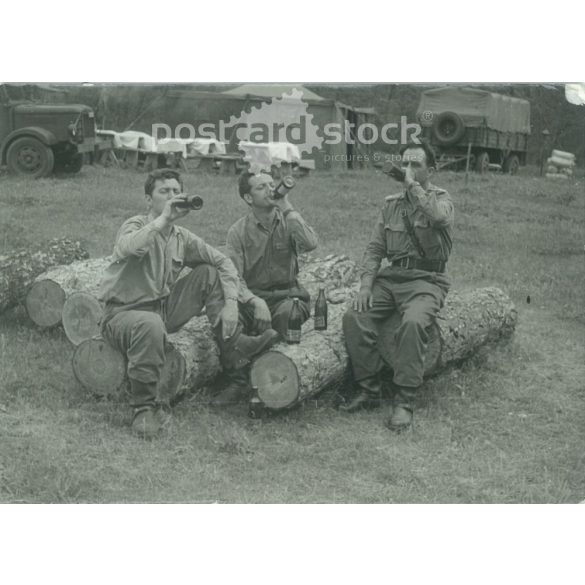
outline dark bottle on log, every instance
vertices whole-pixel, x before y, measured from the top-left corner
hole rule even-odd
[[[265,407],[258,395],[258,387],[253,385],[252,390],[252,397],[249,403],[248,410],[248,416],[253,419],[261,419],[265,412]]]
[[[319,290],[319,294],[315,304],[314,315],[314,329],[320,331],[327,330],[327,318],[328,312],[327,301],[325,293],[325,287],[321,286]]]
[[[299,305],[299,298],[293,298],[293,305],[289,314],[287,326],[286,341],[289,344],[299,344],[301,339],[302,317]]]

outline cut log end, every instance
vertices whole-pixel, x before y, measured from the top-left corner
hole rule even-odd
[[[71,295],[65,302],[62,309],[62,321],[65,334],[72,344],[77,346],[85,340],[90,339],[99,335],[100,331],[99,323],[102,317],[103,311],[100,303],[93,295],[83,292],[78,292]]]
[[[66,297],[65,293],[59,285],[51,280],[46,279],[35,283],[31,287],[25,299],[25,304],[27,312],[31,320],[37,325],[41,327],[52,327],[61,323],[61,317]]]
[[[269,351],[258,358],[252,365],[250,374],[252,387],[258,387],[258,396],[265,406],[272,409],[283,409],[293,404],[299,399],[299,375],[295,363],[288,357],[278,351]]]
[[[126,365],[123,355],[113,348],[102,339],[90,339],[84,341],[76,347],[72,360],[73,371],[77,381],[87,390],[98,397],[107,397],[119,394],[123,386],[126,372]]]

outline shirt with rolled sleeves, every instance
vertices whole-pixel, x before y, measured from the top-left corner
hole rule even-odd
[[[448,192],[430,184],[425,191],[416,181],[403,193],[386,197],[384,206],[379,216],[364,254],[361,267],[361,284],[365,287],[372,286],[383,259],[394,261],[408,257],[420,259],[420,254],[408,233],[402,214],[406,213],[425,254],[425,260],[436,260],[447,261],[452,247],[452,229],[454,218],[454,210],[452,201]]]
[[[141,215],[130,218],[122,225],[117,234],[113,255],[113,261],[106,270],[101,284],[100,297],[105,302],[112,302],[119,305],[135,305],[163,299],[170,294],[170,289],[177,280],[184,267],[194,267],[200,264],[210,264],[217,269],[225,299],[237,300],[239,275],[230,259],[185,228],[173,224],[168,235],[164,236],[148,216]]]
[[[276,208],[272,225],[268,228],[261,223],[252,212],[241,218],[230,227],[227,236],[227,253],[235,265],[241,277],[239,301],[245,303],[249,302],[255,295],[249,289],[268,290],[273,288],[294,286],[298,272],[297,254],[314,250],[318,243],[317,237],[312,227],[307,224],[299,212],[294,210],[283,213]]]

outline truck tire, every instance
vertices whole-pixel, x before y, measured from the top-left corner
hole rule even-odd
[[[54,165],[54,155],[52,150],[36,138],[26,136],[18,138],[11,143],[7,151],[7,164],[9,171],[15,174],[26,176],[33,178],[39,178],[47,176],[53,171]]]
[[[442,112],[436,119],[432,128],[433,137],[437,143],[443,146],[447,146],[455,144],[461,140],[465,132],[465,126],[460,116],[453,112]]]
[[[475,168],[477,173],[483,174],[489,171],[489,153],[484,151],[477,154],[476,159],[476,163]]]
[[[520,164],[519,157],[514,154],[510,154],[506,159],[504,163],[503,169],[504,173],[507,173],[511,175],[516,175],[518,172]]]
[[[83,165],[83,154],[76,154],[66,158],[62,158],[58,157],[55,162],[55,172],[60,173],[69,174],[73,174],[78,173],[81,169]]]

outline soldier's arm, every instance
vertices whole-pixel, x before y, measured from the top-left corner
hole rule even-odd
[[[361,265],[361,288],[371,288],[380,267],[382,259],[386,256],[386,237],[384,228],[385,224],[383,210],[379,215],[375,225],[369,242],[364,253]]]
[[[225,301],[237,301],[239,293],[239,276],[236,268],[231,260],[225,255],[218,250],[207,244],[200,238],[191,233],[186,244],[186,253],[185,264],[192,266],[204,263],[212,265],[217,269],[224,295]]]
[[[454,217],[454,208],[450,197],[447,191],[431,189],[426,192],[418,182],[413,182],[408,186],[409,193],[414,202],[429,220],[432,227],[443,228],[452,225]]]
[[[318,239],[315,231],[304,219],[298,211],[291,208],[283,213],[289,233],[295,244],[297,252],[300,253],[309,252],[317,248],[318,244]]]
[[[167,225],[159,218],[147,223],[143,217],[139,216],[129,219],[121,226],[116,237],[116,242],[114,248],[114,256],[118,259],[134,256],[140,257],[146,254],[153,245],[156,235]]]

